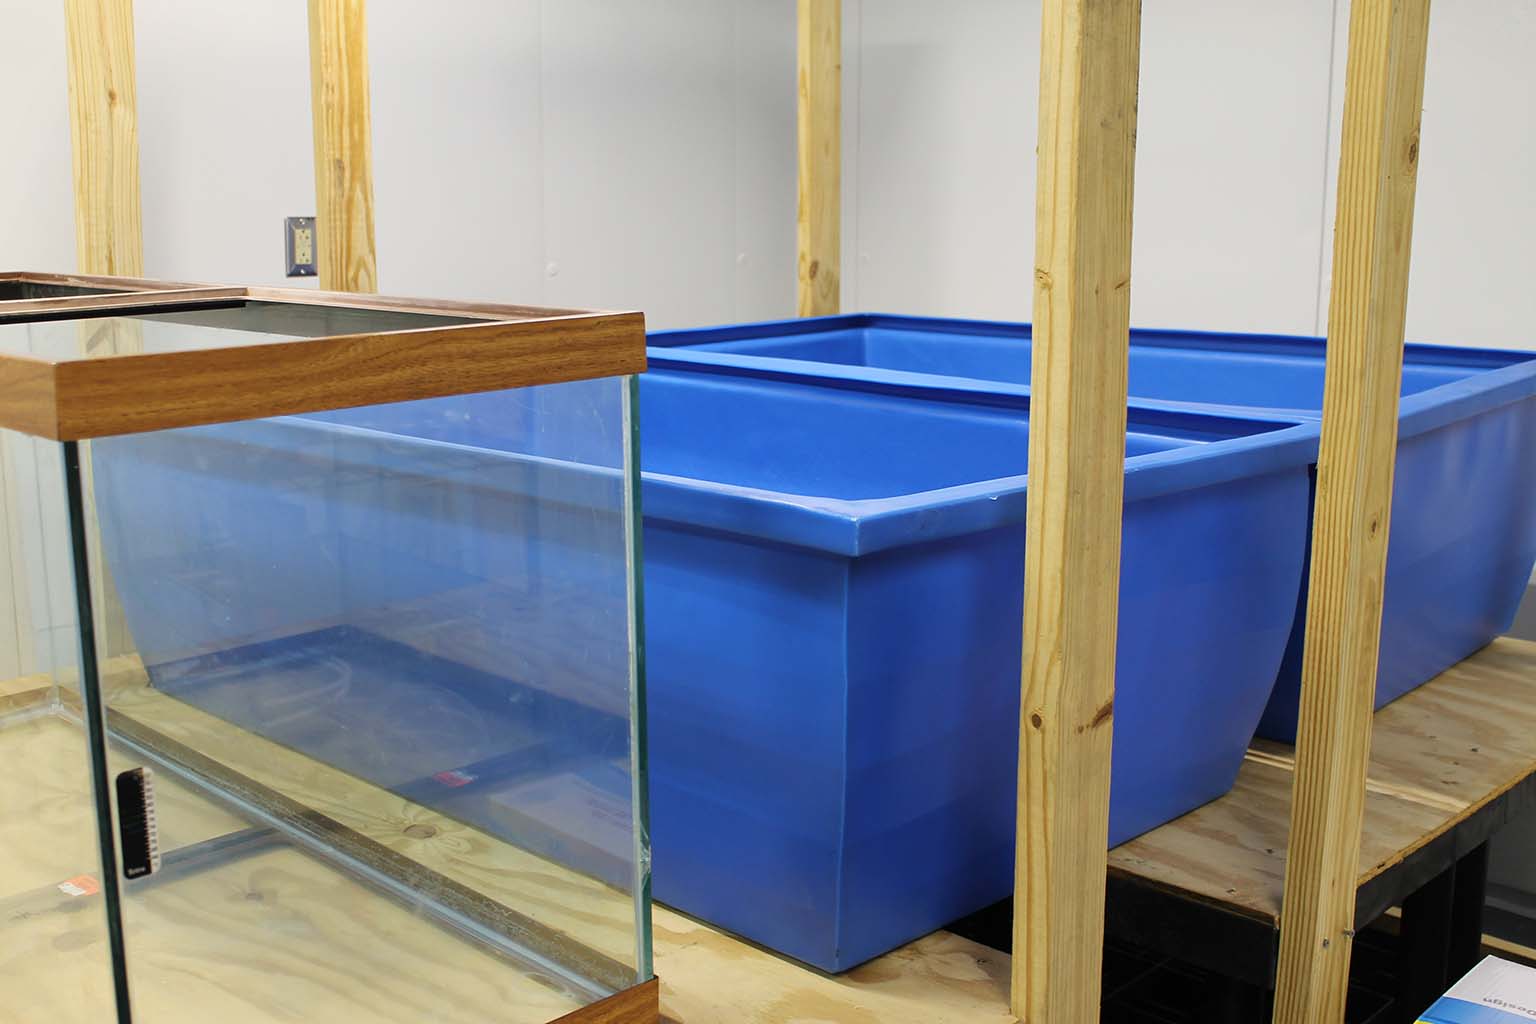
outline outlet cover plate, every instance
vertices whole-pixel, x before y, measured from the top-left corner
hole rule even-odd
[[[285,273],[287,277],[312,277],[317,275],[315,218],[311,216],[291,216],[284,219]]]

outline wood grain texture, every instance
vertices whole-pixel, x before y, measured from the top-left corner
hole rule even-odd
[[[573,317],[621,311],[531,306],[498,302],[411,298],[305,289],[290,289],[253,286],[244,290],[249,298],[294,303],[304,303],[397,311],[446,314],[462,317],[479,317],[501,320],[549,319],[560,317]]]
[[[563,995],[531,980],[292,849],[278,848],[148,886],[129,886],[128,914],[136,1003],[146,1018],[167,1024],[246,1024],[291,1018],[303,1006],[305,1019],[450,1022],[494,1020],[523,1024],[551,1020],[573,1008]],[[1008,956],[947,933],[936,933],[838,977],[813,971],[659,906],[656,910],[656,949],[664,1019],[675,1024],[1012,1024],[1007,1006]],[[102,946],[80,913],[34,915],[23,927],[0,927],[0,1022],[91,1019],[90,1007],[111,1004]],[[67,771],[83,749],[75,727],[58,719],[44,719],[52,750],[31,745],[27,754],[52,783],[43,790],[0,784],[0,806],[30,806],[78,814],[77,827],[89,829],[83,772]],[[60,857],[58,818],[22,844],[0,844],[0,879],[19,880],[11,865],[27,858],[27,883],[54,884],[84,861]],[[156,789],[173,809],[168,816],[178,845],[235,826],[225,813],[170,779]],[[9,762],[22,752],[0,728],[0,757]],[[14,820],[43,825],[45,815],[22,812]],[[10,997],[20,991],[31,997],[20,1011]],[[7,1012],[41,1012],[43,1018],[11,1017]],[[485,877],[497,878],[497,865],[485,863]],[[18,887],[6,885],[0,903]]]
[[[185,288],[52,298],[22,299],[0,301],[0,323],[5,319],[36,319],[38,314],[94,311],[123,309],[124,314],[148,304],[165,306],[204,302],[226,298],[238,298],[244,296],[244,289],[231,287],[207,287],[193,286]]]
[[[108,690],[109,727],[122,729],[124,720],[159,734],[298,805],[308,809],[392,853],[574,941],[611,961],[633,964],[635,944],[631,895],[523,850],[503,840],[232,725],[148,687],[129,685]]]
[[[0,712],[50,702],[53,696],[54,678],[47,672],[13,677],[0,683]]]
[[[1365,884],[1536,772],[1536,643],[1503,638],[1377,712],[1364,791],[1364,816],[1354,884]],[[1244,914],[1279,924],[1295,772],[1294,750],[1281,744],[1259,740],[1240,771],[1234,789],[1222,798],[1109,851],[1109,870],[1228,906]]]
[[[483,951],[294,848],[279,846],[242,857],[214,861],[195,871],[177,869],[125,887],[124,914],[136,1018],[168,1024],[263,1024],[283,1020],[346,1021],[544,1024],[573,1010],[580,1002],[557,987]],[[65,897],[53,888],[66,878],[95,871],[82,733],[73,722],[45,716],[19,728],[0,727],[0,761],[27,764],[31,773],[0,775],[0,780],[0,930],[0,1023],[105,1020],[112,1001],[101,904],[86,897]],[[169,851],[246,828],[246,824],[163,772],[155,776],[162,844]],[[114,769],[131,763],[115,753]]]
[[[125,355],[50,364],[19,356],[0,356],[0,425],[55,440],[77,439],[644,372],[644,319],[636,312],[326,337],[219,349]]]
[[[65,0],[69,100],[72,140],[77,256],[80,271],[86,274],[139,276],[142,272],[142,242],[133,10],[132,0]]]
[[[1293,768],[1264,759],[1244,761],[1232,791],[1219,799],[1109,851],[1109,871],[1199,897],[1278,926],[1283,889],[1294,777]],[[1364,798],[1366,829],[1356,869],[1361,880],[1401,860],[1404,852],[1448,826],[1450,816],[1440,810],[1373,791]]]
[[[40,284],[87,288],[120,289],[126,291],[185,290],[222,286],[197,283],[170,281],[119,274],[67,273],[44,271],[15,270],[11,271],[0,271],[0,282],[24,281]]]
[[[117,304],[126,300],[139,301],[177,297],[188,292],[214,297],[239,293],[240,289],[175,282],[168,282],[121,276],[12,271],[0,273],[0,297],[0,308],[0,316],[9,317],[58,309],[84,309]]]
[[[1017,1016],[1036,1023],[1093,1020],[1099,1008],[1117,609],[1126,411],[1132,202],[1140,24],[1140,0],[1046,0],[1043,19],[1034,302],[1035,322],[1027,520],[1012,1003]]]
[[[1283,1024],[1342,1021],[1353,932],[1354,893],[1371,731],[1394,464],[1429,8],[1428,0],[1353,0],[1350,25],[1321,442],[1318,469],[1298,734],[1296,787],[1286,879],[1274,1020]]]
[[[1014,1019],[1008,1010],[1009,957],[946,933],[936,933],[838,977],[812,971],[662,907],[655,908],[655,950],[665,1019],[676,1024],[831,1022],[838,1024],[1006,1024]],[[1364,881],[1445,830],[1456,817],[1439,806],[1453,799],[1469,810],[1492,799],[1536,768],[1536,643],[1503,639],[1378,713],[1358,877]],[[282,928],[301,921],[329,940],[353,897],[346,884],[309,885],[307,871],[283,862],[262,861],[244,874],[224,873],[214,894],[201,890],[160,919],[176,938],[162,943],[152,992],[166,1004],[167,1021],[197,1020],[205,1005],[230,1013],[227,1024],[266,1019],[240,1001],[271,990],[271,972],[299,969],[297,986],[318,986],[327,1006],[347,1007],[349,984],[366,990],[368,974],[349,959],[340,980],[326,981],[314,965],[297,969],[282,950],[254,952],[275,924],[256,915],[259,908],[282,909]],[[1233,793],[1110,852],[1110,869],[1181,888],[1272,922],[1278,919],[1293,776],[1281,748],[1267,745],[1243,767]],[[445,845],[404,837],[401,825],[410,819],[358,801],[359,815],[383,812],[371,832],[443,854],[437,864],[456,863],[460,875],[492,891],[496,885],[539,891],[536,874],[486,856],[485,847],[455,839]],[[188,937],[204,938],[220,918],[197,908],[199,898],[230,902],[240,909],[241,934],[224,936],[204,955]],[[109,667],[113,706],[122,707],[122,691],[142,688],[143,673],[126,658]],[[399,1009],[380,1011],[380,1020],[407,1019],[423,1005],[401,976],[389,990]],[[1436,794],[1428,804],[1388,792],[1411,787]],[[369,1010],[393,1003],[364,990]],[[468,992],[479,993],[487,983],[471,970]],[[8,689],[33,690],[35,680],[22,680]],[[41,760],[17,757],[0,746],[9,763]],[[243,902],[254,892],[263,896],[254,909]],[[279,774],[293,769],[275,761],[268,766]],[[545,899],[574,898],[555,888]],[[454,957],[449,970],[464,969],[463,958]],[[179,988],[168,988],[162,981],[175,975]],[[0,841],[0,853],[20,848]]]
[[[33,436],[57,439],[58,427],[58,399],[55,364],[27,356],[0,356],[0,426],[20,431]]]
[[[630,987],[594,1004],[579,1009],[559,1018],[555,1024],[655,1024],[659,1019],[659,985],[657,979],[653,978],[646,982]]]
[[[1009,956],[946,932],[935,933],[835,977],[809,969],[658,905],[654,917],[655,948],[664,1020],[672,1024],[960,1024],[1014,1024],[1008,1005]]]
[[[841,0],[797,0],[798,155],[797,264],[797,316],[824,316],[840,312],[841,142]]]
[[[371,125],[366,17],[366,0],[309,0],[309,30],[317,224],[316,257],[320,286],[331,291],[375,292],[377,279],[373,209]]]
[[[21,460],[24,443],[20,438],[0,438],[0,672],[7,676],[18,675],[37,664],[34,659],[32,593],[29,567],[35,545],[28,545],[25,491],[30,490],[22,482]],[[4,713],[5,691],[0,683],[0,713]]]

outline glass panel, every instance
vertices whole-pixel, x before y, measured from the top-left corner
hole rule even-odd
[[[0,429],[0,631],[0,1020],[95,1022],[113,1020],[115,1001],[100,836],[79,687],[80,646],[61,445]]]
[[[626,379],[611,379],[102,439],[91,443],[104,565],[125,621],[105,677],[116,768],[154,769],[161,868],[124,888],[129,974],[137,1017],[155,1021],[190,1003],[215,1020],[549,1021],[649,976],[648,863],[640,820],[631,502],[633,498]]]
[[[191,309],[148,306],[165,311],[129,313],[122,307],[23,314],[0,322],[0,354],[30,356],[52,361],[140,352],[155,354],[273,343],[314,337],[433,328],[488,322],[480,319],[386,310],[374,310],[289,303],[217,301]]]

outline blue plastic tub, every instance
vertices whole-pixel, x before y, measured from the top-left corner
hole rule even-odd
[[[1536,559],[1536,354],[1414,344],[1406,348],[1376,707],[1396,699],[1509,629]],[[857,315],[652,334],[651,362],[659,367],[727,366],[803,376],[932,385],[1026,395],[1030,369],[1031,325],[873,315]],[[1218,414],[1316,420],[1322,412],[1325,342],[1317,338],[1159,330],[1132,330],[1128,386],[1134,403]],[[1260,734],[1289,742],[1295,740],[1305,606],[1302,602],[1273,697],[1259,727]]]
[[[646,644],[654,891],[658,899],[829,971],[846,969],[1008,895],[1012,884],[1028,400],[943,390],[656,370],[641,379]],[[1110,840],[1118,844],[1230,789],[1284,653],[1300,585],[1309,465],[1316,455],[1317,427],[1134,410],[1127,448]],[[287,601],[323,552],[292,553],[269,533],[278,502],[262,490],[283,485],[289,505],[307,451],[334,458],[365,437],[388,438],[391,466],[357,466],[379,495],[428,492],[434,473],[473,473],[487,482],[474,521],[516,523],[530,461],[539,461],[539,494],[579,495],[603,475],[530,437],[488,395],[116,439],[95,455],[109,556],[138,645],[156,682],[226,715],[231,710],[166,666],[240,644],[207,609],[167,606],[138,551],[218,529],[224,543],[196,546],[202,586],[243,605]],[[441,561],[442,587],[462,587],[467,566],[518,558],[520,529],[487,527],[443,543],[428,515],[413,523],[352,508],[341,527],[353,548],[412,571],[377,600],[419,599]],[[369,618],[347,608],[387,581],[360,563],[360,585],[343,594],[307,595],[307,616]],[[295,745],[318,742],[290,723],[248,714],[239,723]],[[419,685],[460,686],[450,670],[415,668]],[[251,445],[244,458],[220,458],[219,445]],[[469,797],[454,812],[475,821],[479,805]],[[447,765],[415,764],[413,775],[425,776]]]

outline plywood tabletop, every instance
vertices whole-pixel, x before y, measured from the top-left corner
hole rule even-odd
[[[661,906],[654,908],[654,947],[664,1018],[674,1024],[793,1024],[1008,1024],[1008,955],[947,933],[938,932],[840,976],[825,975]],[[1360,876],[1368,880],[1536,770],[1536,644],[1504,639],[1377,714]],[[1178,889],[1271,922],[1278,918],[1292,774],[1290,748],[1261,742],[1252,749],[1232,793],[1110,852],[1111,870]],[[570,914],[571,908],[532,857],[497,847],[494,861],[479,865],[490,845],[474,843],[461,824],[433,820],[445,830],[427,842],[410,838],[403,829],[426,812],[394,797],[392,806],[342,796],[345,779],[253,737],[245,746],[221,748],[243,769],[296,796],[303,795],[413,858],[538,914]],[[210,891],[139,908],[138,914],[164,913],[158,928],[209,931],[198,901],[223,900],[236,891],[261,891],[294,922],[300,910],[317,935],[341,942],[356,893],[290,848],[236,860],[225,869],[244,873],[235,881],[210,873]],[[228,1021],[281,1019],[281,1008],[260,1005],[272,976],[310,977],[302,960],[240,946],[247,938],[228,936],[218,956],[191,956],[189,935],[179,933],[143,969],[186,972],[196,960],[199,999],[174,1005],[215,1009]],[[333,1006],[365,1005],[381,1019],[414,1019],[435,998],[419,989],[368,985],[375,968],[394,954],[429,957],[454,979],[454,992],[470,991],[489,1000],[517,998],[491,964],[457,955],[458,941],[432,928],[357,962],[352,980],[335,984],[312,976]],[[222,741],[207,716],[135,686],[143,674],[118,672],[109,680],[110,704],[205,750]],[[560,923],[615,956],[623,956],[624,910],[617,902],[582,898],[588,917]],[[191,842],[236,824],[211,804],[200,813],[196,795],[177,789],[172,814]],[[44,725],[0,731],[38,755]],[[61,936],[39,934],[29,948],[57,951]],[[32,861],[27,877],[51,877],[53,865]],[[54,808],[74,806],[40,789],[37,798]],[[542,1010],[555,1007],[547,991],[529,991]],[[406,920],[374,924],[405,935]],[[79,760],[78,746],[59,746],[64,756]]]
[[[1359,882],[1369,881],[1536,771],[1536,643],[1503,638],[1376,713],[1368,777]],[[1157,885],[1171,887],[1257,917],[1279,921],[1294,769],[1293,747],[1259,740],[1250,750],[1231,793],[1111,851],[1110,870]]]
[[[175,1024],[217,1020],[227,1024],[258,1024],[278,1020],[479,1021],[492,1019],[541,1024],[578,1006],[570,997],[504,963],[291,846],[278,846],[175,875],[167,885],[152,880],[127,886],[124,919],[129,945],[129,972],[136,1010],[146,1019]],[[0,1024],[53,1020],[95,1020],[110,1017],[111,983],[106,956],[104,916],[90,898],[61,895],[54,886],[68,878],[93,875],[96,869],[83,740],[78,727],[60,716],[44,715],[0,724],[0,755],[13,769],[0,778],[0,806],[7,809],[0,832],[0,908],[11,908],[0,926]],[[171,850],[248,828],[247,824],[163,774],[156,784],[164,844]],[[31,766],[20,777],[13,766]],[[52,890],[52,901],[35,898]]]
[[[568,999],[394,904],[371,896],[344,875],[286,845],[221,862],[166,885],[130,886],[126,915],[136,1007],[155,1020],[247,1024],[290,1019],[406,1021],[547,1021],[572,1006]],[[934,934],[842,976],[826,976],[659,906],[654,911],[655,953],[665,1019],[675,1024],[822,1022],[826,1024],[1002,1024],[1014,1020],[1007,1012],[1008,957],[947,933]],[[37,778],[0,780],[0,806],[9,809],[4,819],[26,833],[7,833],[0,847],[1,902],[93,868],[83,741],[74,723],[45,714],[0,725],[0,756],[35,766]],[[8,923],[0,953],[0,1022],[31,1020],[37,1011],[70,1020],[108,1011],[111,997],[101,919],[68,912],[30,913],[22,924]],[[244,829],[246,824],[170,778],[156,785],[171,849]],[[566,882],[542,881],[525,864],[486,861],[474,879],[490,893],[591,903]],[[270,758],[268,781],[315,790],[334,811],[334,776],[324,781],[290,774],[278,749],[233,751],[242,766]],[[440,870],[486,855],[459,830],[418,845],[447,848]],[[118,687],[113,704],[128,704],[188,739],[195,735],[199,715],[180,722]],[[357,807],[371,833],[401,834],[409,812],[398,808]],[[587,937],[622,931],[617,907],[602,906],[602,917],[615,917]],[[14,997],[30,992],[24,1007]]]
[[[1010,956],[946,932],[937,932],[839,976],[827,975],[746,943],[661,906],[655,908],[654,938],[656,971],[661,980],[663,1019],[671,1024],[1002,1024],[1016,1021],[1009,1011]]]

